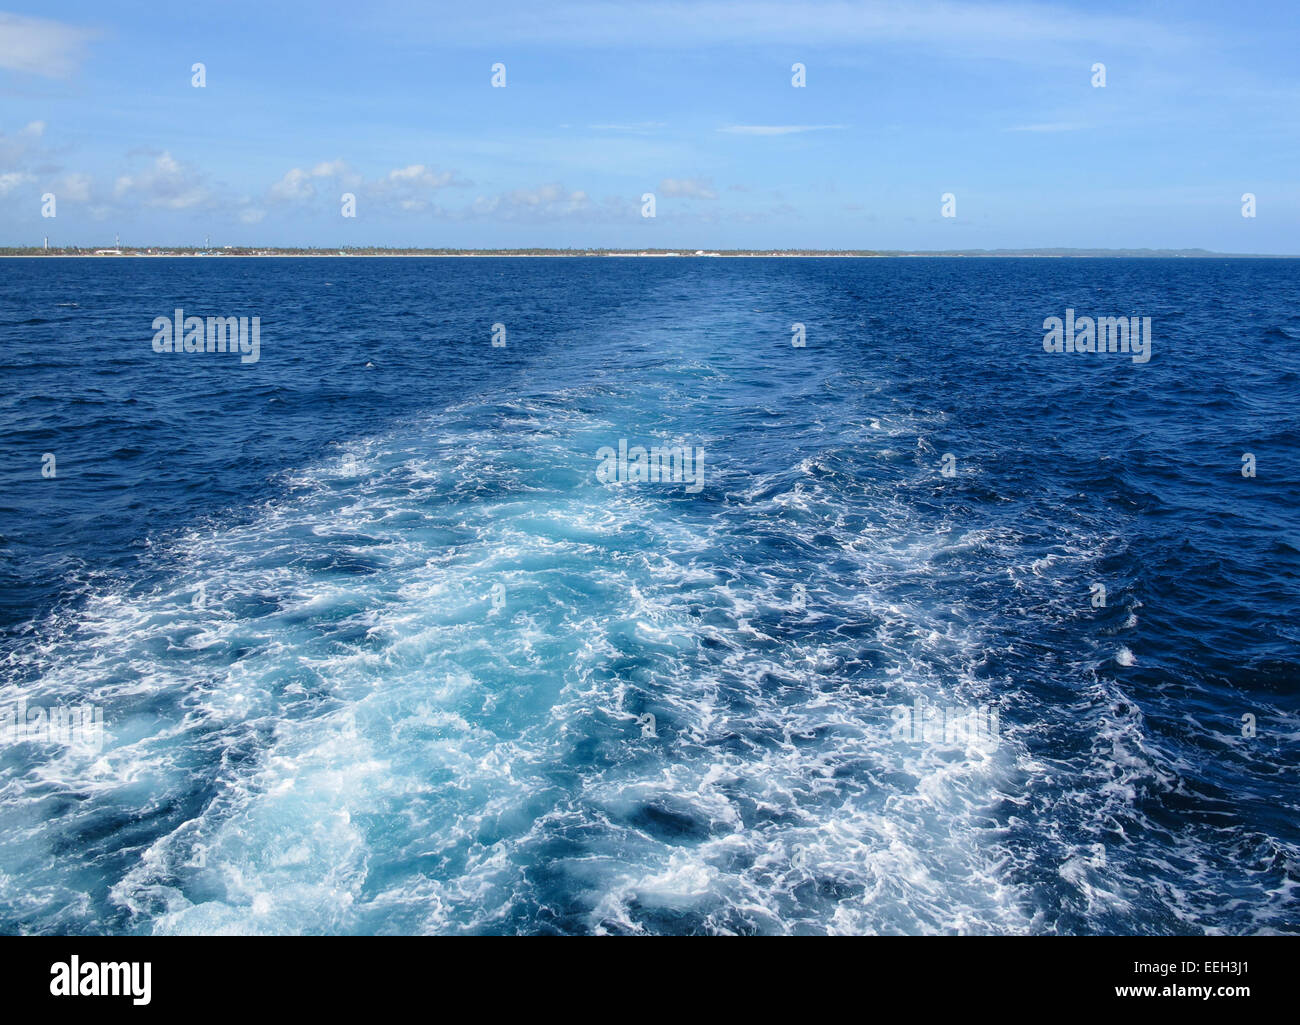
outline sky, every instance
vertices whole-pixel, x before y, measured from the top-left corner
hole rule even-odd
[[[1300,254],[1300,1],[1031,3],[946,0],[711,0],[410,3],[398,0],[188,3],[0,1],[0,245],[161,245],[504,247],[947,249],[1054,247],[1204,248],[1227,252]],[[1245,193],[1255,196],[1255,217],[1242,217]],[[654,217],[643,216],[646,193],[654,195]]]

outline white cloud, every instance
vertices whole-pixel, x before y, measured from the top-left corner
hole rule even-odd
[[[422,164],[413,164],[393,169],[378,179],[367,181],[343,160],[321,161],[309,169],[293,168],[269,188],[267,198],[272,203],[296,203],[315,199],[318,194],[318,185],[329,181],[334,188],[342,188],[364,196],[369,203],[407,212],[415,212],[430,209],[432,193],[442,188],[470,184],[458,179],[453,171],[439,171]]]
[[[87,202],[91,199],[92,179],[88,174],[78,172],[65,175],[56,187],[55,191],[60,200],[65,199],[78,202]]]
[[[395,169],[390,172],[387,178],[388,183],[401,186],[407,185],[434,188],[439,188],[451,184],[455,176],[450,172],[436,173],[422,165],[416,164],[399,169]]]
[[[642,122],[621,124],[594,124],[588,125],[588,130],[601,131],[607,131],[632,134],[649,134],[666,126],[665,122],[646,121]]]
[[[202,184],[200,175],[190,166],[177,161],[166,151],[156,158],[152,167],[141,173],[119,177],[115,183],[114,194],[117,199],[139,199],[147,205],[177,210],[192,208],[211,199],[210,191]]]
[[[35,180],[32,175],[21,172],[10,172],[8,173],[0,174],[0,195],[5,195],[16,188]]]
[[[500,220],[545,221],[558,219],[590,216],[599,209],[584,190],[570,190],[558,183],[550,183],[531,189],[518,189],[492,197],[478,196],[467,212],[475,215],[495,217]]]
[[[273,200],[289,202],[310,199],[316,195],[311,173],[299,168],[294,168],[285,173],[282,179],[271,186],[269,192],[270,196]]]
[[[508,201],[517,205],[536,207],[547,205],[563,200],[565,193],[564,187],[559,184],[547,184],[534,189],[517,189],[507,193]]]
[[[874,44],[910,45],[919,49],[1029,63],[1041,62],[1047,49],[1065,45],[1094,44],[1147,50],[1191,44],[1187,32],[1146,18],[1019,0],[879,0],[867,3],[838,0],[622,0],[617,5],[594,0],[561,0],[505,10],[489,5],[468,5],[457,11],[418,12],[401,20],[404,39],[435,35],[442,45],[480,46],[485,37],[499,44],[526,40],[531,45],[670,47],[779,44],[838,45],[857,48]]]
[[[0,12],[0,68],[48,77],[61,78],[70,75],[81,62],[85,44],[97,34],[93,31],[63,24],[52,20]]]
[[[660,182],[657,190],[661,195],[671,197],[681,197],[711,200],[718,199],[717,195],[708,179],[676,179],[666,178]]]
[[[733,134],[764,136],[770,136],[800,133],[815,131],[843,129],[844,125],[736,125],[721,127],[717,131]]]
[[[315,180],[331,180],[348,188],[355,188],[361,184],[362,177],[350,169],[346,162],[340,159],[320,162],[310,169],[292,168],[268,190],[270,200],[276,202],[296,202],[312,199],[317,195]]]
[[[312,177],[334,177],[344,175],[347,171],[347,166],[346,161],[340,160],[321,162],[314,166],[310,173]]]
[[[1052,123],[1031,124],[1015,126],[1005,129],[1005,131],[1012,132],[1047,133],[1066,132],[1079,130],[1087,126],[1078,123],[1056,122]]]
[[[25,164],[30,164],[37,154],[40,146],[38,141],[44,133],[46,123],[39,121],[33,121],[12,135],[0,134],[0,166],[16,168]]]
[[[453,171],[438,171],[421,164],[413,164],[402,168],[393,169],[385,177],[362,186],[362,192],[370,201],[380,205],[392,205],[404,211],[416,212],[432,208],[432,196],[438,189],[469,184],[458,179]]]

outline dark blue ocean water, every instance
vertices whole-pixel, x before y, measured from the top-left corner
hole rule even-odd
[[[1300,262],[1256,260],[189,259],[0,260],[0,709],[88,702],[104,711],[103,746],[23,739],[0,744],[0,932],[1239,933],[1300,931],[1300,757]],[[261,356],[154,353],[152,321],[180,307],[188,314],[261,317]],[[1152,357],[1043,352],[1043,320],[1065,313],[1152,318]],[[703,484],[599,481],[596,450],[621,442],[703,448]],[[995,714],[995,737],[900,733],[896,715],[918,705]]]

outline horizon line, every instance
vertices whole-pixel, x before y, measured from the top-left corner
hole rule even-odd
[[[0,246],[0,257],[52,257],[56,258],[206,256],[289,257],[433,257],[522,256],[652,258],[677,257],[733,258],[738,257],[781,257],[868,258],[917,257],[1001,258],[1022,257],[1057,258],[1224,258],[1299,259],[1300,254],[1213,251],[1199,247],[1169,248],[1141,247],[1027,247],[1019,248],[926,250],[918,249],[829,249],[799,246],[726,248],[581,246],[577,247],[507,246],[488,248],[367,245],[322,246],[239,245],[210,246],[186,245],[116,245],[90,246]]]

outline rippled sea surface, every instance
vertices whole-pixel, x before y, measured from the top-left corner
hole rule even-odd
[[[0,709],[90,703],[104,711],[103,747],[21,739],[0,745],[0,932],[29,933],[1300,933],[1300,262],[1259,260],[188,259],[0,260]],[[152,320],[185,314],[261,316],[261,357],[154,353]],[[1153,358],[1043,352],[1043,320],[1076,315],[1151,317]],[[596,451],[620,442],[702,447],[704,485],[598,481]],[[977,709],[997,723],[996,737],[917,738],[896,728],[898,709]]]

